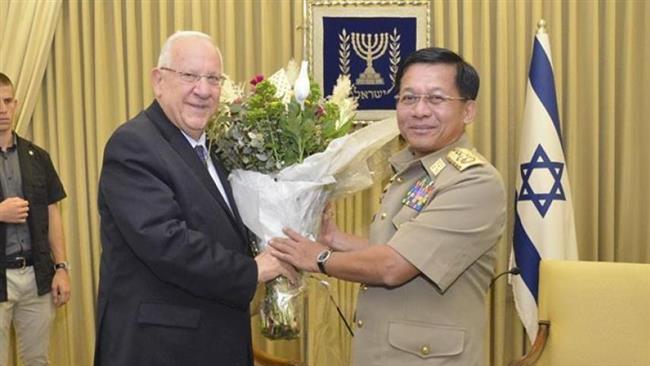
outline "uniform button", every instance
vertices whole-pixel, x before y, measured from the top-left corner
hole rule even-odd
[[[380,216],[382,220],[386,218],[387,216],[387,215],[385,212],[380,214],[382,215]]]
[[[397,183],[401,183],[403,182],[403,178],[401,177],[397,177],[396,180]]]
[[[368,290],[368,286],[364,284],[364,285],[361,286],[361,290],[363,291],[367,291]]]
[[[363,321],[361,320],[357,320],[357,322],[356,322],[358,327],[361,328],[363,325]]]
[[[430,352],[430,350],[428,346],[427,345],[423,345],[420,350],[421,354],[425,356],[429,354]]]

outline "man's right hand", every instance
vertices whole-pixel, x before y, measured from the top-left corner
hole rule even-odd
[[[269,251],[264,251],[255,257],[258,268],[258,283],[267,282],[281,275],[286,277],[291,283],[297,283],[299,275],[295,268],[289,264],[285,263],[271,255]]]
[[[0,222],[11,223],[17,224],[18,223],[25,223],[28,216],[29,206],[29,202],[19,197],[9,197],[0,203]]]

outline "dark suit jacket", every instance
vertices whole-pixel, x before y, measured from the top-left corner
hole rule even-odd
[[[101,217],[101,237],[103,249],[101,258],[95,366],[200,365],[252,365],[249,304],[255,292],[257,277],[257,268],[249,250],[246,230],[237,212],[226,177],[218,161],[213,157],[235,213],[231,213],[207,171],[180,130],[168,120],[158,103],[154,102],[150,107],[117,129],[107,143],[99,185],[99,209]]]

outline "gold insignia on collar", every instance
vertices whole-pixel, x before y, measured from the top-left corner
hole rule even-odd
[[[468,168],[477,165],[482,165],[483,161],[472,151],[468,149],[462,148],[454,148],[449,152],[447,156],[447,160],[455,167],[460,171],[463,171]]]
[[[434,176],[436,176],[446,167],[446,163],[440,158],[439,159],[435,161],[432,165],[430,165],[428,169],[429,169]]]

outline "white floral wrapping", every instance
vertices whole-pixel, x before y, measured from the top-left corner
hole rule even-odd
[[[275,177],[257,172],[242,170],[234,170],[229,178],[237,206],[244,222],[261,240],[262,250],[270,238],[283,236],[282,227],[289,227],[306,235],[314,234],[314,223],[318,223],[327,199],[340,197],[369,187],[373,182],[373,175],[367,162],[370,157],[399,133],[394,118],[389,118],[369,125],[343,137],[333,140],[323,152],[312,155],[299,164],[292,165],[280,171]]]
[[[373,184],[373,173],[368,164],[370,157],[396,136],[398,131],[395,119],[392,118],[373,123],[350,134],[331,141],[326,150],[308,157],[301,163],[287,167],[274,176],[246,170],[234,170],[229,177],[235,200],[244,223],[259,238],[258,249],[262,252],[271,238],[283,236],[282,228],[289,227],[309,237],[314,237],[319,229],[321,215],[327,200],[350,194],[368,187]],[[302,283],[292,286],[283,278],[279,278],[266,285],[266,294],[260,308],[260,316],[262,323],[262,333],[267,337],[273,339],[296,339],[300,332],[300,319],[302,315]]]

